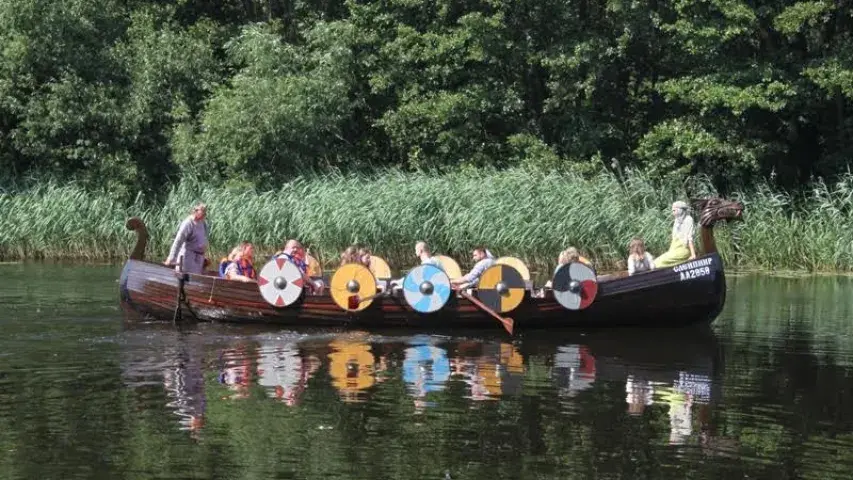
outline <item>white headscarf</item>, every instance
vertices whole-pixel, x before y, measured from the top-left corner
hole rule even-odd
[[[673,226],[672,235],[679,238],[686,246],[694,235],[694,222],[692,218],[688,213],[689,205],[685,202],[681,201],[677,201],[672,204],[672,207],[677,209]]]

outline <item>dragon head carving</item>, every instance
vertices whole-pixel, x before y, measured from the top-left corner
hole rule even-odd
[[[740,202],[724,199],[717,197],[702,199],[693,199],[691,202],[694,210],[698,215],[698,221],[701,226],[710,228],[720,221],[735,221],[743,219],[744,206]]]

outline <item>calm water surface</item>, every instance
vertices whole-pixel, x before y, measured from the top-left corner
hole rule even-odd
[[[497,324],[493,331],[444,332],[443,336],[397,331],[344,332],[210,326],[177,329],[161,323],[127,323],[117,304],[119,266],[0,265],[0,478],[223,478],[491,479],[558,478],[850,478],[853,467],[853,327],[851,321],[853,278],[788,279],[753,276],[730,278],[727,308],[711,328],[679,331],[554,331],[507,336]]]

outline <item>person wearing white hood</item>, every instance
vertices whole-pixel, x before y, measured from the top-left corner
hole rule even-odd
[[[673,266],[695,258],[696,256],[693,238],[695,233],[695,224],[693,219],[688,213],[688,204],[682,201],[677,201],[672,204],[672,212],[674,219],[671,244],[669,250],[654,260],[655,267],[657,268]]]

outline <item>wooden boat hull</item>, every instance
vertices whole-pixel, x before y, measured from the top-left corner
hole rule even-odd
[[[726,285],[722,262],[717,253],[711,253],[681,265],[617,278],[601,278],[594,304],[583,310],[575,311],[564,309],[550,294],[541,299],[527,296],[519,307],[509,314],[515,321],[515,330],[578,326],[588,327],[641,326],[669,327],[713,322],[725,303]],[[336,305],[329,295],[306,295],[295,304],[284,308],[274,307],[263,300],[256,284],[225,280],[212,276],[191,274],[183,287],[187,302],[181,304],[181,317],[200,321],[364,328],[377,327],[404,327],[422,329],[439,328],[495,328],[496,320],[465,299],[452,297],[444,308],[432,314],[420,314],[408,306],[402,297],[379,297],[365,310],[355,313],[345,311]],[[120,278],[121,300],[126,310],[158,319],[172,320],[178,303],[179,282],[174,270],[161,264],[131,259],[125,265]]]

